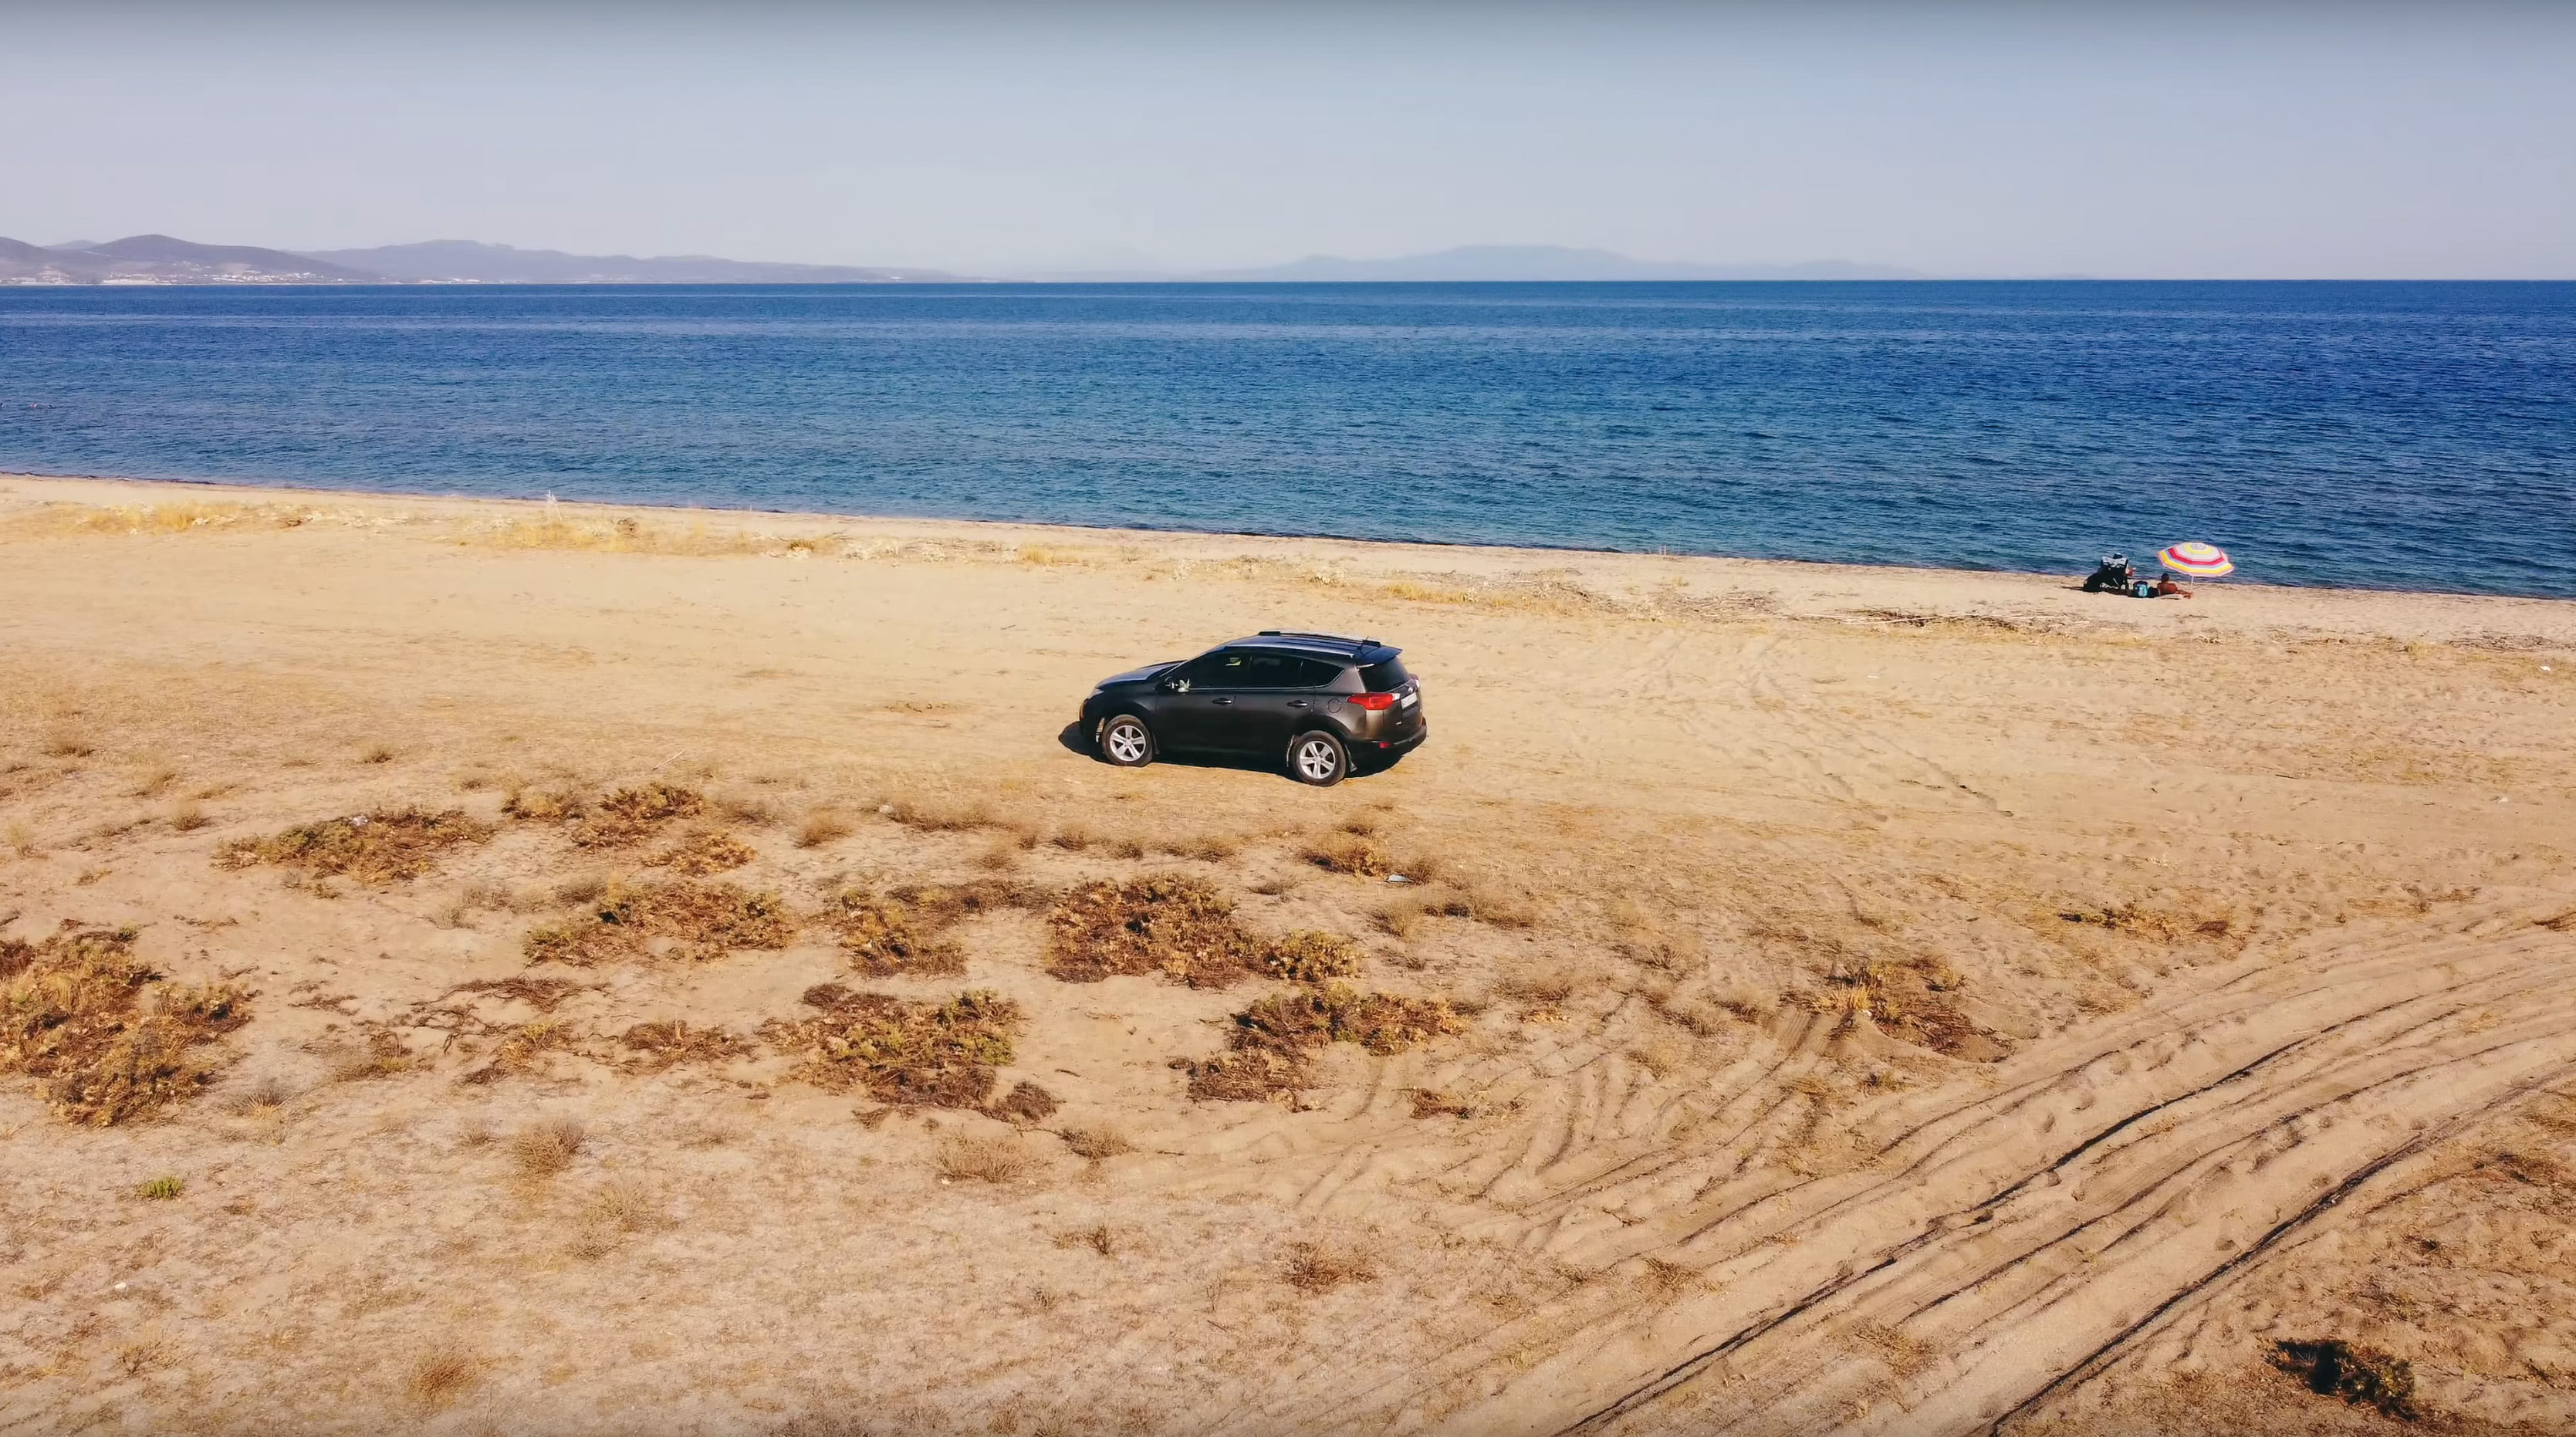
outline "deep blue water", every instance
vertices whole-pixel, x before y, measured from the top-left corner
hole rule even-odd
[[[2072,572],[2113,547],[2137,556],[2184,538],[2228,547],[2247,579],[2576,597],[2576,283],[1917,283],[715,288],[485,287],[310,289],[0,288],[0,469],[675,504],[1682,552]]]

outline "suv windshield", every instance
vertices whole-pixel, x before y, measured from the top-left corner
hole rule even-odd
[[[1381,663],[1363,666],[1359,671],[1368,692],[1391,692],[1401,688],[1413,678],[1400,660],[1392,658]]]

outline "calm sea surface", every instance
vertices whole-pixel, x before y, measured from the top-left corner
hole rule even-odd
[[[2576,597],[2576,284],[2110,283],[1983,283],[703,288],[503,287],[292,289],[0,288],[0,470],[210,479],[426,492],[1530,545],[2076,572],[2102,553],[2201,538],[2231,549],[2247,579]]]

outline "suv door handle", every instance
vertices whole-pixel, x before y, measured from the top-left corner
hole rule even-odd
[[[1288,701],[1288,706],[1292,707],[1303,708],[1308,707],[1307,701],[1303,699],[1293,699]]]
[[[1230,706],[1234,704],[1235,700],[1229,697],[1218,697],[1213,699],[1213,704],[1217,706]]]

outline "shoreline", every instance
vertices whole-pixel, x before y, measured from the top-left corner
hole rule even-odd
[[[84,503],[79,491],[142,492],[165,489],[187,497],[216,492],[243,503],[322,498],[346,504],[440,506],[454,510],[550,511],[577,516],[665,516],[699,522],[766,522],[879,529],[1005,533],[1165,544],[1225,543],[1346,548],[1360,554],[1410,553],[1549,561],[1562,565],[1605,562],[1677,563],[1756,572],[1774,571],[1816,578],[1837,575],[1918,576],[2064,586],[2080,581],[2085,570],[2041,571],[1797,559],[1686,552],[1602,549],[1537,544],[1499,545],[1419,539],[1377,539],[1335,535],[1097,525],[1046,521],[873,514],[811,510],[702,506],[578,499],[524,498],[199,479],[47,474],[0,471],[0,497],[15,483],[63,487],[65,502]],[[2334,601],[2403,601],[2539,607],[2541,612],[2560,612],[2576,625],[2576,599],[2534,594],[2265,583],[2233,578],[2190,581],[2216,593],[2325,596]]]

